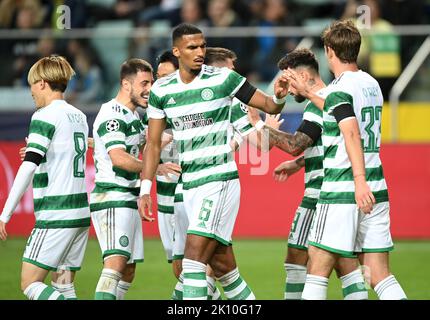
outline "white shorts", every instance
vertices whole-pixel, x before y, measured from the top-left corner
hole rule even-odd
[[[389,215],[390,207],[388,202],[382,202],[376,204],[370,214],[363,214],[355,204],[317,204],[317,210],[311,227],[309,239],[309,244],[326,250],[335,253],[348,256],[356,252],[385,252],[393,250],[393,244],[390,232],[390,219]]]
[[[225,245],[231,245],[231,238],[236,218],[238,213],[240,200],[240,187],[239,178],[234,180],[210,182],[201,186],[183,191],[184,197],[185,210],[188,216],[189,224],[187,234],[193,234],[215,239]]]
[[[63,270],[67,270],[76,271],[80,269],[83,259],[88,239],[89,227],[82,227],[78,228],[64,228],[46,229],[34,228],[28,240],[22,261],[33,264],[41,268],[52,271]]]
[[[91,217],[102,252],[102,257],[105,260],[111,256],[115,256],[119,255],[127,257],[128,259],[127,263],[130,264],[138,262],[143,262],[144,258],[142,222],[138,210],[129,208],[110,208],[91,212]]]
[[[169,263],[172,261],[173,242],[174,234],[175,214],[169,214],[158,212],[158,225],[160,237],[162,241],[163,246],[166,253],[166,256]]]
[[[310,209],[299,206],[295,214],[294,219],[292,223],[288,240],[288,247],[290,247],[303,250],[307,250],[308,246],[308,238],[310,229],[312,222],[316,209]]]
[[[173,250],[173,260],[183,259],[184,257],[185,246],[187,230],[189,225],[189,222],[187,214],[185,210],[185,206],[183,201],[179,201],[174,203],[174,207],[175,215],[174,213],[175,221],[174,233]]]

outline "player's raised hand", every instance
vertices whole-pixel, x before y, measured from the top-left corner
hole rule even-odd
[[[357,204],[359,208],[363,213],[368,214],[372,211],[373,207],[376,202],[375,198],[368,185],[363,175],[362,177],[358,177],[355,182],[355,199]]]
[[[7,239],[6,224],[4,222],[0,220],[0,240],[6,241],[5,240]]]
[[[149,194],[147,194],[140,197],[139,196],[138,203],[138,211],[143,221],[147,221],[151,222],[155,220],[153,216],[152,209],[152,202],[151,198]]]
[[[285,72],[287,78],[288,78],[290,86],[296,90],[298,94],[304,97],[308,97],[308,96],[310,89],[308,85],[302,76],[300,76],[295,70],[288,68]]]
[[[170,177],[169,176],[170,173],[179,177],[181,173],[182,170],[180,166],[177,164],[170,162],[165,162],[167,163],[160,164],[158,165],[156,173],[158,175],[163,175],[168,181],[172,181]]]
[[[262,120],[260,116],[259,110],[255,108],[251,107],[248,106],[247,108],[248,110],[248,114],[247,112],[249,122],[254,126],[255,126],[258,121]]]
[[[281,125],[284,121],[284,119],[280,119],[281,115],[281,114],[274,115],[266,114],[265,123],[266,125],[271,127],[275,129],[279,129]]]
[[[295,173],[300,169],[297,164],[295,160],[291,160],[283,162],[274,169],[273,177],[274,175],[274,180],[278,182],[283,182],[287,181],[288,178]]]
[[[284,71],[276,80],[274,84],[274,92],[275,96],[279,99],[281,99],[287,96],[288,94],[289,85],[290,81],[285,71]]]

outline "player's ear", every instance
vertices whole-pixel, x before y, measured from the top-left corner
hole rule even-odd
[[[179,48],[175,46],[172,48],[172,51],[173,55],[177,58],[181,57],[180,56]]]
[[[121,81],[121,87],[123,87],[126,91],[130,91],[131,85],[130,81],[128,80],[130,79],[124,78]]]
[[[47,81],[46,83],[43,79],[38,82],[39,88],[40,90],[44,90],[46,88],[47,84]]]

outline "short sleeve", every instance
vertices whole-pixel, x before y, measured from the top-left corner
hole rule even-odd
[[[228,74],[224,82],[224,87],[226,91],[226,93],[225,91],[226,96],[234,97],[237,92],[245,82],[246,80],[247,79],[236,72],[232,70],[226,69],[228,70]]]
[[[158,119],[162,119],[166,117],[166,115],[163,109],[162,99],[151,90],[149,96],[148,106],[147,111],[146,113],[148,118]]]
[[[346,104],[353,106],[353,97],[349,94],[345,92],[341,91],[336,91],[331,93],[326,97],[324,105],[324,110],[330,113],[328,114],[331,114],[336,107]]]
[[[109,119],[101,123],[97,129],[97,133],[99,136],[107,151],[108,152],[113,149],[117,148],[121,148],[126,149],[126,145],[125,141],[127,128],[127,124],[120,117],[112,115]]]
[[[322,129],[323,125],[322,111],[311,102],[309,102],[309,103],[305,108],[303,116],[303,119],[316,124],[320,127],[321,127]]]
[[[232,108],[231,113],[230,121],[232,125],[236,132],[240,133],[241,136],[244,137],[248,135],[256,129],[250,124],[248,117],[248,110],[247,106],[236,99],[234,99]]]
[[[39,154],[43,157],[47,152],[53,137],[56,129],[55,124],[50,121],[46,118],[41,116],[41,112],[36,112],[32,117],[30,124],[29,133],[27,144],[26,152],[34,152]]]

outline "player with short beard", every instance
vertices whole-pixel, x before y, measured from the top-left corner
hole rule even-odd
[[[141,220],[137,209],[137,202],[140,184],[139,173],[142,169],[143,162],[137,158],[145,142],[145,131],[136,109],[140,107],[147,108],[149,92],[153,81],[153,69],[149,63],[141,59],[132,58],[122,64],[120,74],[120,88],[116,97],[110,101],[102,105],[93,125],[94,149],[94,158],[96,170],[95,187],[91,194],[90,207],[92,220],[102,252],[104,267],[96,288],[95,299],[100,300],[108,300],[123,299],[134,278],[136,263],[143,261],[143,238]],[[143,216],[144,221],[154,221],[151,217]]]

